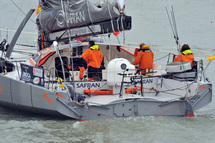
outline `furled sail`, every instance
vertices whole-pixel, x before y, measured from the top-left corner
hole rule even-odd
[[[57,37],[63,39],[69,37],[65,33],[65,29],[70,28],[71,32],[71,37],[79,37],[87,35],[96,34],[101,34],[108,33],[116,31],[131,30],[131,17],[127,16],[121,12],[121,8],[116,0],[110,4],[109,1],[105,1],[104,3],[96,5],[87,0],[39,0],[39,4],[42,8],[37,18],[37,23],[39,31],[44,35],[46,35],[48,40],[51,41],[56,40]]]

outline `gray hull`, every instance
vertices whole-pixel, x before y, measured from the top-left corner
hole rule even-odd
[[[6,107],[6,108],[23,110],[41,114],[52,115],[62,116],[63,115],[56,111],[56,93],[50,91],[44,88],[27,83],[26,83],[9,78],[3,75],[0,75],[0,101],[0,105]]]
[[[199,88],[199,92],[194,96],[190,98],[172,101],[159,101],[157,100],[149,99],[142,97],[136,98],[138,97],[133,97],[121,99],[120,98],[116,101],[112,103],[106,104],[108,105],[90,105],[88,104],[82,105],[66,100],[58,99],[57,102],[57,110],[61,113],[69,117],[77,119],[86,120],[104,119],[117,118],[133,117],[146,116],[185,116],[193,113],[197,110],[209,104],[212,100],[212,91],[211,87],[213,87],[209,84],[207,85],[202,85],[203,88]],[[104,98],[105,100],[105,95]]]
[[[105,101],[107,97],[110,98],[114,98],[112,102],[99,104],[97,103],[90,103],[86,102],[78,103],[68,99],[68,95],[61,93],[53,92],[47,89],[27,83],[9,78],[3,75],[0,75],[0,99],[1,105],[16,109],[20,109],[37,113],[49,115],[55,115],[60,116],[64,115],[74,119],[81,120],[107,119],[110,118],[133,117],[144,116],[184,116],[190,114],[199,109],[209,104],[212,100],[212,84],[200,85],[198,91],[195,95],[189,98],[185,99],[181,99],[162,101],[156,100],[156,98],[150,98],[142,97],[139,95],[135,95],[131,94],[125,97],[121,98],[117,95],[100,95]]]

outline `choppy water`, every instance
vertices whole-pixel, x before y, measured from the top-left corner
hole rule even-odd
[[[202,143],[213,143],[215,140],[215,104],[213,100],[211,104],[195,113],[195,118],[183,117],[148,117],[123,119],[105,120],[79,122],[66,119],[60,119],[47,117],[43,117],[24,113],[16,112],[0,108],[0,143],[16,142],[25,143],[33,142],[38,143],[48,142],[51,143],[62,143],[75,142],[79,143],[86,142],[93,142],[97,143],[108,142],[124,142],[128,143],[133,142],[144,143]],[[165,5],[163,0],[155,0],[151,1],[145,0],[126,0],[126,10],[127,14],[132,16],[133,24],[132,30],[127,32],[126,37],[126,44],[137,45],[142,42],[149,44],[154,52],[156,60],[164,56],[170,52],[177,53],[174,39],[165,9]],[[211,22],[212,20],[215,24],[215,0],[174,0],[173,2],[179,37],[181,44],[188,43],[191,47],[196,60],[203,59],[206,65],[206,58],[212,54],[211,52],[215,47],[215,27]],[[12,3],[10,0],[0,0],[0,28],[17,29],[23,16]],[[30,20],[24,31],[35,33],[35,34],[22,34],[18,42],[32,45],[36,45],[36,26]],[[37,0],[14,0],[27,14],[28,9],[37,7]],[[207,70],[207,74],[213,84],[215,82],[214,70],[215,68],[214,61]],[[0,39],[5,38],[5,32],[1,30]],[[155,61],[165,66],[166,58],[164,61]],[[9,36],[9,42],[14,33],[10,31]],[[118,42],[116,38],[112,36],[112,41]],[[33,21],[36,16],[32,16]]]

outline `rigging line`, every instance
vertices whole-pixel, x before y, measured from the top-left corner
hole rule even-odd
[[[167,6],[165,6],[167,14],[170,24],[174,37],[175,39],[175,31],[174,31],[172,22],[168,11]]]
[[[159,113],[158,113],[151,116],[157,116],[172,110],[175,109],[175,108],[180,106],[184,104],[186,102],[183,102],[171,108]]]
[[[12,25],[12,29],[13,29],[19,15],[20,15],[20,11],[19,13],[18,11],[14,21]],[[23,2],[21,6],[22,8],[22,6],[24,2]],[[8,28],[7,29],[8,31]]]
[[[90,26],[86,24],[88,28],[95,37],[96,35],[95,34],[90,27]]]
[[[168,54],[160,58],[153,60],[156,61],[161,60],[162,59],[170,55]]]
[[[4,29],[0,28],[0,32],[2,29],[2,31],[11,32],[16,32],[16,30],[8,29]],[[37,33],[31,32],[22,31],[23,34],[28,34],[37,35]]]
[[[89,1],[86,1],[87,5],[87,8],[89,17],[92,24],[93,26],[94,24],[92,20],[92,18],[90,14],[89,5]],[[87,23],[86,21],[86,25],[93,35],[96,36],[92,29],[90,27]]]
[[[186,95],[187,95],[191,92],[189,87],[189,85],[187,89],[185,89],[186,93]],[[187,78],[186,73],[185,71],[184,73],[181,74],[183,74],[185,78]],[[185,69],[184,65],[182,64],[184,63],[179,64],[182,65],[183,69]],[[188,86],[188,81],[187,80],[185,81]],[[182,60],[182,56],[181,54],[181,58]],[[187,98],[187,96],[185,97]],[[188,92],[189,92],[189,93],[188,94]]]
[[[17,50],[13,50],[13,52],[22,53],[28,54],[32,54],[32,55],[36,53],[28,52],[26,52]]]
[[[180,90],[178,91],[183,90],[185,90],[189,88],[194,82],[193,82],[188,85],[188,84],[181,87],[175,88],[173,88],[168,85],[164,82],[163,83],[163,84],[167,89],[159,92],[165,92],[169,91]]]
[[[163,85],[168,89],[164,91],[161,92],[172,91],[177,90],[181,91],[179,90],[186,90],[190,88],[190,86],[195,82],[191,82],[189,85],[187,82],[184,84],[188,84],[181,87],[175,88],[174,89],[164,82],[163,81]]]
[[[172,110],[176,108],[177,107],[181,106],[181,105],[185,104],[185,101],[171,108],[159,113],[152,115],[153,116],[157,116]],[[196,96],[199,92],[197,92],[193,97]],[[190,100],[192,97],[189,97],[187,100]]]
[[[10,1],[23,13],[26,17],[27,14],[20,9],[22,8],[19,8],[17,4],[12,0]],[[30,19],[35,25],[35,20],[34,22],[30,17]]]
[[[88,110],[97,114],[99,114],[107,117],[114,118],[118,118],[118,117],[107,115],[96,111],[89,108],[87,108]]]
[[[123,23],[123,17],[121,15],[121,22],[122,30],[125,31]]]
[[[71,32],[69,22],[69,17],[67,16],[71,16],[69,14],[69,4],[70,4],[68,0],[67,1],[67,7],[65,2],[64,4],[62,0],[61,0],[62,8],[63,12],[64,10],[65,19],[65,23],[67,27],[68,31],[67,30],[69,37],[69,45],[70,53],[72,53],[73,49],[71,41]],[[75,85],[74,74],[73,59],[74,61],[73,56],[71,62],[72,66],[72,82],[74,93],[74,99],[72,99],[76,101],[77,99],[77,95]],[[67,91],[69,94],[70,95],[70,92],[66,83]],[[72,100],[70,96],[69,97],[69,99]]]
[[[180,52],[180,47],[178,34],[177,29],[175,17],[174,13],[173,4],[169,2],[171,17],[170,19],[170,15],[169,15],[167,7],[166,8],[167,13],[170,23],[173,33],[175,41],[176,41],[177,47],[178,52]],[[186,93],[187,96],[189,91],[190,94],[190,89],[188,86],[188,89],[186,91],[187,95]],[[184,73],[185,79],[186,77],[186,73]],[[186,82],[188,85],[187,81]],[[171,21],[172,19],[172,23]],[[183,64],[182,66],[184,66]]]
[[[111,19],[111,26],[114,33],[115,31],[113,23],[113,18],[110,11],[110,2],[108,0],[108,9],[109,15]]]
[[[28,9],[30,9],[30,5],[32,0],[29,0]]]
[[[175,17],[173,6],[172,1],[171,2],[171,12],[172,20],[175,32],[175,36],[177,37],[174,37],[176,41],[176,43],[178,47],[177,46],[178,53],[180,49],[179,38],[177,30],[176,22]],[[190,88],[188,86],[188,89],[186,90],[187,96],[190,92]],[[185,78],[187,78],[186,73],[184,73]],[[188,84],[188,82],[186,79],[186,84]],[[182,66],[184,67],[183,63]]]
[[[94,25],[94,24],[92,20],[92,19],[89,8],[89,1],[87,0],[86,2],[87,4],[87,8],[89,17],[92,24]]]
[[[178,46],[179,44],[179,39],[177,29],[176,23],[175,16],[173,8],[173,5],[171,5],[172,10],[171,13],[173,22],[174,30],[175,28],[176,39],[177,41],[176,42]]]
[[[179,47],[180,47],[179,43],[179,39],[177,29],[175,18],[174,14],[173,5],[169,3],[169,7],[170,7],[168,11],[167,4],[165,4],[165,7],[167,14],[171,27],[174,37],[175,40],[178,47],[177,48],[178,52],[179,51]],[[171,18],[170,16],[171,13]]]
[[[179,38],[177,30],[176,22],[175,17],[173,6],[172,1],[171,0],[171,4],[168,6],[170,6],[170,10],[172,18],[173,27],[175,32],[174,38],[176,42],[177,46],[178,53],[180,51],[180,47]]]
[[[184,90],[191,86],[194,82],[195,81],[190,82],[190,83],[189,85],[186,81],[186,85],[183,85],[181,87],[173,88],[168,84],[164,81],[163,80],[163,85],[168,89],[164,91],[168,91],[179,90]],[[185,84],[185,82],[183,83]]]

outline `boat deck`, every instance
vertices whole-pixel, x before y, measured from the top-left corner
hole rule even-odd
[[[175,95],[163,93],[160,93],[156,94],[156,92],[152,92],[148,93],[144,93],[144,95],[143,96],[135,94],[122,94],[122,97],[119,97],[119,95],[92,95],[84,100],[89,103],[91,105],[105,105],[113,103],[119,101],[126,100],[130,101],[131,100],[139,99],[143,101],[162,101],[177,100],[185,96],[183,95]]]

